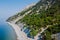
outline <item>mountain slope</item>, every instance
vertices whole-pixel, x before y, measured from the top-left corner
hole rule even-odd
[[[23,18],[20,19],[14,23],[19,24],[20,23],[26,24],[24,26],[29,28],[29,30],[31,30],[30,33],[31,36],[36,36],[39,32],[43,31],[41,30],[42,27],[43,29],[47,27],[47,25],[51,25],[51,26],[55,27],[54,25],[59,25],[60,24],[60,0],[40,0],[39,2],[25,10],[15,15],[13,17],[11,17],[7,21],[11,22],[12,21],[16,20],[18,17],[22,17],[23,16]],[[27,15],[23,16],[25,14],[27,13]],[[58,32],[56,32],[57,34]],[[58,27],[59,28],[59,26]],[[29,11],[30,11],[30,12]],[[28,12],[28,13],[27,12]],[[54,28],[55,29],[55,28]],[[53,31],[53,30],[52,30]],[[59,32],[60,32],[60,31]]]

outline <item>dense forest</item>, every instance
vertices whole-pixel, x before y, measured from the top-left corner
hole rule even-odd
[[[29,28],[31,30],[30,34],[33,36],[36,36],[37,34],[38,33],[42,30],[39,28],[43,27],[44,28],[48,26],[46,25],[50,25],[52,26],[48,28],[46,32],[48,31],[48,32],[52,34],[60,32],[60,28],[59,30],[60,26],[60,2],[59,4],[60,1],[56,0],[54,0],[55,2],[50,8],[48,5],[48,8],[46,10],[44,9],[37,13],[38,12],[34,11],[36,13],[33,13],[33,12],[27,15],[18,21],[19,23],[19,21],[27,25],[25,25],[25,26]],[[30,27],[28,27],[28,26],[29,26]]]
[[[25,24],[24,27],[28,27],[29,29],[30,31],[31,29],[30,34],[31,36],[35,36],[40,32],[42,27],[45,28],[49,25],[52,25],[50,26],[49,27],[47,30],[45,30],[44,34],[46,34],[46,36],[45,40],[49,40],[47,39],[51,40],[51,35],[54,34],[59,33],[60,31],[60,0],[42,0],[40,1],[35,5],[31,7],[25,11],[19,13],[12,18],[9,19],[10,21],[15,19],[15,17],[16,19],[18,15],[18,17],[24,15],[27,11],[32,10],[31,12],[26,15],[21,19],[16,22],[17,25],[19,22]]]

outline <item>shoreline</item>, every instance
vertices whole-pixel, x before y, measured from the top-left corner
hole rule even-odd
[[[22,31],[21,31],[20,27],[16,24],[8,22],[6,22],[10,25],[12,25],[10,26],[14,29],[17,36],[17,40],[33,40],[29,38],[28,38],[26,34]]]

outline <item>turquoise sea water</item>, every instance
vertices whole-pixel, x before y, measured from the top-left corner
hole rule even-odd
[[[5,13],[0,13],[0,40],[16,40],[16,35],[14,30],[11,26],[7,24],[6,19],[7,21],[7,17],[8,19],[10,15],[7,14],[9,13],[3,14]],[[12,14],[11,13],[11,15],[12,15]]]
[[[11,26],[6,23],[6,21],[4,21],[0,20],[0,40],[16,40],[16,35],[14,30]]]

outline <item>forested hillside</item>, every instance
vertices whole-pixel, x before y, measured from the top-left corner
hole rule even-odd
[[[17,17],[22,16],[27,12],[31,10],[31,12],[30,12],[21,19],[16,22],[16,24],[21,23],[25,24],[25,27],[27,27],[31,30],[30,34],[31,36],[35,36],[40,32],[42,27],[45,28],[49,25],[51,25],[46,31],[45,33],[47,34],[48,33],[50,34],[48,35],[46,36],[46,40],[48,40],[50,36],[49,35],[53,34],[60,32],[60,0],[40,0],[38,3],[26,10],[19,13],[13,17],[8,19],[9,20],[11,21],[17,19]],[[48,36],[49,36],[49,37],[48,38]]]

